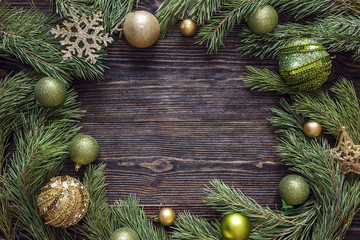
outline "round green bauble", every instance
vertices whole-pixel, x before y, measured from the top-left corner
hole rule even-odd
[[[125,20],[123,29],[124,35],[127,41],[133,46],[139,48],[146,48],[154,44],[157,40],[159,36],[160,32],[160,25],[156,17],[152,14],[146,11],[136,11],[131,13],[127,16]]]
[[[287,84],[292,88],[303,91],[311,91],[321,86],[328,78],[330,74],[332,65],[330,55],[326,52],[326,48],[321,44],[310,38],[300,38],[291,40],[281,49],[279,57],[279,68],[280,74]]]
[[[63,103],[64,102],[66,98],[67,90],[65,86],[58,80],[52,77],[44,77],[37,82],[34,89],[35,97],[40,104],[45,107],[56,107]]]
[[[221,232],[225,239],[230,240],[245,240],[249,237],[251,229],[251,225],[249,219],[245,216],[239,213],[232,213],[224,216],[221,222]]]
[[[123,228],[122,228],[115,230],[111,236],[110,240],[140,240],[139,236],[138,235],[134,230],[130,228],[125,227]]]
[[[82,166],[80,165],[85,165],[90,163],[92,162],[97,158],[99,150],[99,147],[97,142],[92,136],[83,134],[79,134],[74,137],[70,143],[69,150],[69,155],[71,159],[75,162],[75,167],[76,171]]]
[[[309,185],[303,177],[295,174],[291,174],[286,176],[281,180],[281,181],[279,185],[279,190],[281,198],[288,204],[293,205],[298,205],[303,203],[308,199],[310,191]]]
[[[274,30],[278,23],[278,14],[274,8],[269,5],[265,5],[261,7],[249,14],[247,18],[247,24],[250,30],[254,33],[261,34],[265,34],[273,31]]]

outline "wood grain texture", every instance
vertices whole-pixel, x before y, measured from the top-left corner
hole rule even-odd
[[[100,82],[79,81],[73,84],[79,94],[82,108],[88,111],[81,123],[84,133],[93,135],[100,145],[100,154],[97,162],[107,162],[108,195],[110,202],[132,193],[137,194],[149,215],[157,214],[160,205],[172,207],[177,211],[189,211],[208,218],[220,217],[217,213],[202,203],[203,194],[201,190],[211,179],[220,178],[230,185],[239,188],[262,204],[267,204],[274,208],[280,206],[280,198],[277,190],[280,179],[289,172],[277,156],[274,148],[278,143],[273,128],[267,120],[271,115],[269,108],[279,106],[280,94],[252,92],[242,83],[246,65],[277,69],[277,61],[242,57],[236,49],[238,39],[237,34],[242,28],[238,26],[228,37],[225,48],[221,48],[217,55],[208,56],[205,47],[194,45],[194,39],[182,37],[176,29],[163,40],[159,40],[157,44],[147,49],[137,49],[132,47],[123,39],[117,39],[107,48],[109,57],[105,80]],[[356,81],[360,67],[352,64],[349,55],[339,55],[334,61],[334,71]],[[360,214],[357,214],[346,238],[348,240],[360,239]],[[13,69],[17,70],[26,68],[26,66],[0,59],[0,74],[3,75]],[[141,1],[140,8],[155,12],[161,1]],[[83,172],[75,173],[70,159],[62,173],[81,178]],[[24,0],[11,0],[10,3],[17,7],[25,7],[29,4]],[[48,5],[41,1],[36,1],[37,6],[44,11]],[[360,91],[360,86],[356,82],[356,88]]]

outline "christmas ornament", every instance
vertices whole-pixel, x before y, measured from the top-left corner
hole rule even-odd
[[[183,19],[180,24],[180,32],[182,35],[187,37],[194,36],[197,30],[197,24],[194,20],[190,19]]]
[[[298,205],[304,203],[308,198],[310,191],[309,185],[303,177],[295,174],[291,174],[286,176],[281,180],[281,181],[279,185],[279,190],[281,198],[288,204],[294,205]]]
[[[162,208],[159,213],[158,218],[161,224],[165,226],[169,226],[173,224],[176,218],[176,215],[173,209],[171,208]]]
[[[251,225],[249,219],[245,216],[239,213],[230,213],[232,214],[225,215],[222,220],[221,223],[221,232],[225,239],[230,240],[245,240],[249,237],[251,229]]]
[[[69,148],[69,155],[72,160],[76,163],[75,166],[76,171],[83,165],[84,165],[88,164],[92,162],[97,158],[99,150],[99,147],[97,142],[92,136],[83,134],[79,134],[74,137],[70,143]]]
[[[277,25],[278,23],[278,15],[276,11],[272,6],[268,5],[263,5],[265,6],[260,7],[255,11],[249,14],[247,18],[247,24],[250,30],[254,33],[261,34],[265,34],[273,31]]]
[[[139,48],[146,48],[154,44],[157,40],[159,36],[160,30],[160,26],[158,21],[154,15],[146,11],[136,11],[129,14],[126,18],[124,24],[123,30],[126,40],[133,46]]]
[[[60,52],[64,53],[63,58],[64,61],[71,59],[75,56],[80,57],[78,58],[86,57],[86,61],[90,62],[92,64],[96,64],[96,58],[100,56],[94,53],[102,49],[102,45],[106,46],[114,40],[110,37],[107,32],[106,34],[103,33],[104,29],[102,25],[102,12],[94,12],[92,20],[85,16],[79,17],[81,16],[69,17],[71,21],[69,22],[66,20],[63,22],[64,28],[60,28],[58,24],[56,28],[51,29],[51,33],[55,35],[55,39],[60,36],[65,40],[60,41],[61,45],[65,45],[67,49],[65,49]]]
[[[320,43],[318,43],[314,40],[307,38],[299,38],[291,40],[281,49],[279,59],[279,68],[280,74],[288,85],[292,88],[305,91],[313,90],[319,87],[327,80],[330,73],[332,64],[331,63],[330,55],[326,52],[326,48]]]
[[[36,83],[34,91],[35,97],[40,104],[45,107],[56,107],[63,103],[64,102],[66,98],[67,90],[65,86],[58,80],[52,77],[45,77],[41,79]]]
[[[322,125],[319,123],[315,121],[309,121],[304,124],[303,132],[304,130],[305,135],[312,138],[320,136],[320,135],[322,132]]]
[[[42,188],[37,200],[37,205],[41,215],[46,222],[46,224],[56,227],[68,227],[76,224],[83,218],[87,211],[89,200],[88,194],[82,183],[76,179],[69,176],[58,176],[51,179],[49,183]]]
[[[134,230],[130,228],[125,227],[123,228],[117,229],[117,230],[112,233],[110,240],[140,240],[140,239],[138,235]]]
[[[340,137],[337,144],[335,148],[331,149],[332,154],[333,152],[334,161],[335,163],[340,165],[342,174],[346,174],[352,172],[358,174],[360,174],[360,145],[355,145],[354,143],[346,131],[345,127],[341,127],[340,132],[339,131]]]

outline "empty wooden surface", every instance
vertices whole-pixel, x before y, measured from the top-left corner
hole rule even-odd
[[[177,28],[164,39],[148,49],[137,49],[129,45],[126,40],[117,38],[107,49],[109,56],[104,82],[76,81],[74,86],[78,92],[82,108],[87,110],[86,116],[81,122],[84,133],[94,135],[100,146],[100,153],[97,162],[107,162],[108,195],[110,202],[132,193],[141,198],[141,202],[150,216],[156,214],[160,205],[172,207],[177,211],[189,211],[209,218],[220,217],[217,213],[202,203],[202,189],[211,179],[218,178],[230,185],[238,188],[262,204],[267,204],[274,208],[281,205],[277,187],[280,179],[289,172],[277,156],[274,148],[278,143],[273,128],[267,120],[271,115],[269,108],[279,106],[280,95],[273,93],[261,93],[250,90],[242,83],[246,65],[268,68],[277,70],[277,60],[262,60],[241,56],[236,47],[238,40],[237,33],[242,30],[240,25],[227,38],[226,47],[220,49],[217,55],[210,56],[206,54],[206,47],[194,45],[195,39],[182,37]],[[343,74],[354,81],[359,80],[356,73],[360,68],[351,64],[350,54],[337,57],[334,61],[334,72]],[[357,213],[346,239],[360,239],[360,214]],[[161,1],[142,1],[140,8],[155,12]],[[0,72],[2,76],[13,69],[14,65],[0,58]],[[81,177],[83,172],[75,173],[70,159],[62,173]],[[24,0],[18,1],[7,1],[17,7],[28,7],[28,2]],[[41,9],[47,9],[47,2],[37,1],[37,6]],[[17,70],[25,67],[22,65],[16,65]],[[359,91],[360,86],[354,83]]]

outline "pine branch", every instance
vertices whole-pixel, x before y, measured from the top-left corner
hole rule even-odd
[[[108,205],[106,194],[105,164],[98,165],[89,165],[85,174],[84,180],[84,184],[89,194],[90,202],[88,210],[84,220],[83,224],[79,226],[80,232],[90,240],[106,239],[110,239],[112,232],[118,228],[118,226],[114,220],[112,216],[111,210]]]
[[[214,221],[210,223],[205,219],[197,216],[194,216],[189,213],[184,213],[178,214],[176,222],[174,228],[173,226],[174,231],[172,235],[173,239],[194,240],[200,239],[215,240],[221,240],[226,239],[222,235],[220,229],[220,221]]]
[[[141,239],[158,240],[164,240],[169,239],[163,227],[155,227],[152,222],[148,220],[145,211],[139,207],[139,200],[134,196],[130,196],[124,200],[120,200],[115,203],[113,210],[114,217],[119,224],[124,227],[128,227],[136,231]]]
[[[65,83],[71,82],[73,78],[92,79],[101,79],[104,71],[104,66],[101,62],[105,59],[105,55],[103,51],[99,51],[99,57],[96,65],[91,64],[82,59],[76,57],[72,60],[63,62],[60,42],[51,35],[50,30],[58,20],[54,18],[34,10],[27,10],[14,8],[10,9],[8,5],[4,3],[0,3],[0,51],[13,56],[20,61],[30,65],[38,72],[54,77]]]
[[[279,211],[273,211],[268,206],[264,207],[260,205],[254,200],[246,196],[239,190],[230,187],[218,180],[214,180],[209,183],[216,189],[214,190],[208,187],[204,190],[208,195],[204,198],[205,203],[220,211],[224,214],[239,212],[250,218],[256,220],[253,224],[254,227],[250,235],[250,239],[270,239],[271,237],[278,236],[283,238],[281,239],[292,239],[297,236],[302,236],[308,234],[306,230],[308,225],[313,223],[316,216],[316,211],[311,201],[299,208],[287,214]]]
[[[360,56],[360,18],[357,16],[331,16],[304,25],[295,23],[290,23],[277,26],[273,32],[262,35],[252,33],[249,29],[244,28],[239,35],[242,39],[240,42],[242,44],[237,48],[245,55],[249,55],[262,58],[266,57],[277,58],[280,50],[288,41],[290,39],[301,37],[309,37],[313,38],[324,45],[328,51],[333,53],[340,52],[352,52],[354,60],[358,60]]]
[[[251,87],[251,90],[266,91],[274,91],[278,92],[282,94],[293,94],[297,92],[297,91],[289,87],[284,81],[279,74],[273,71],[266,69],[262,69],[249,66],[247,66],[247,72],[244,77],[244,84],[247,86]]]

